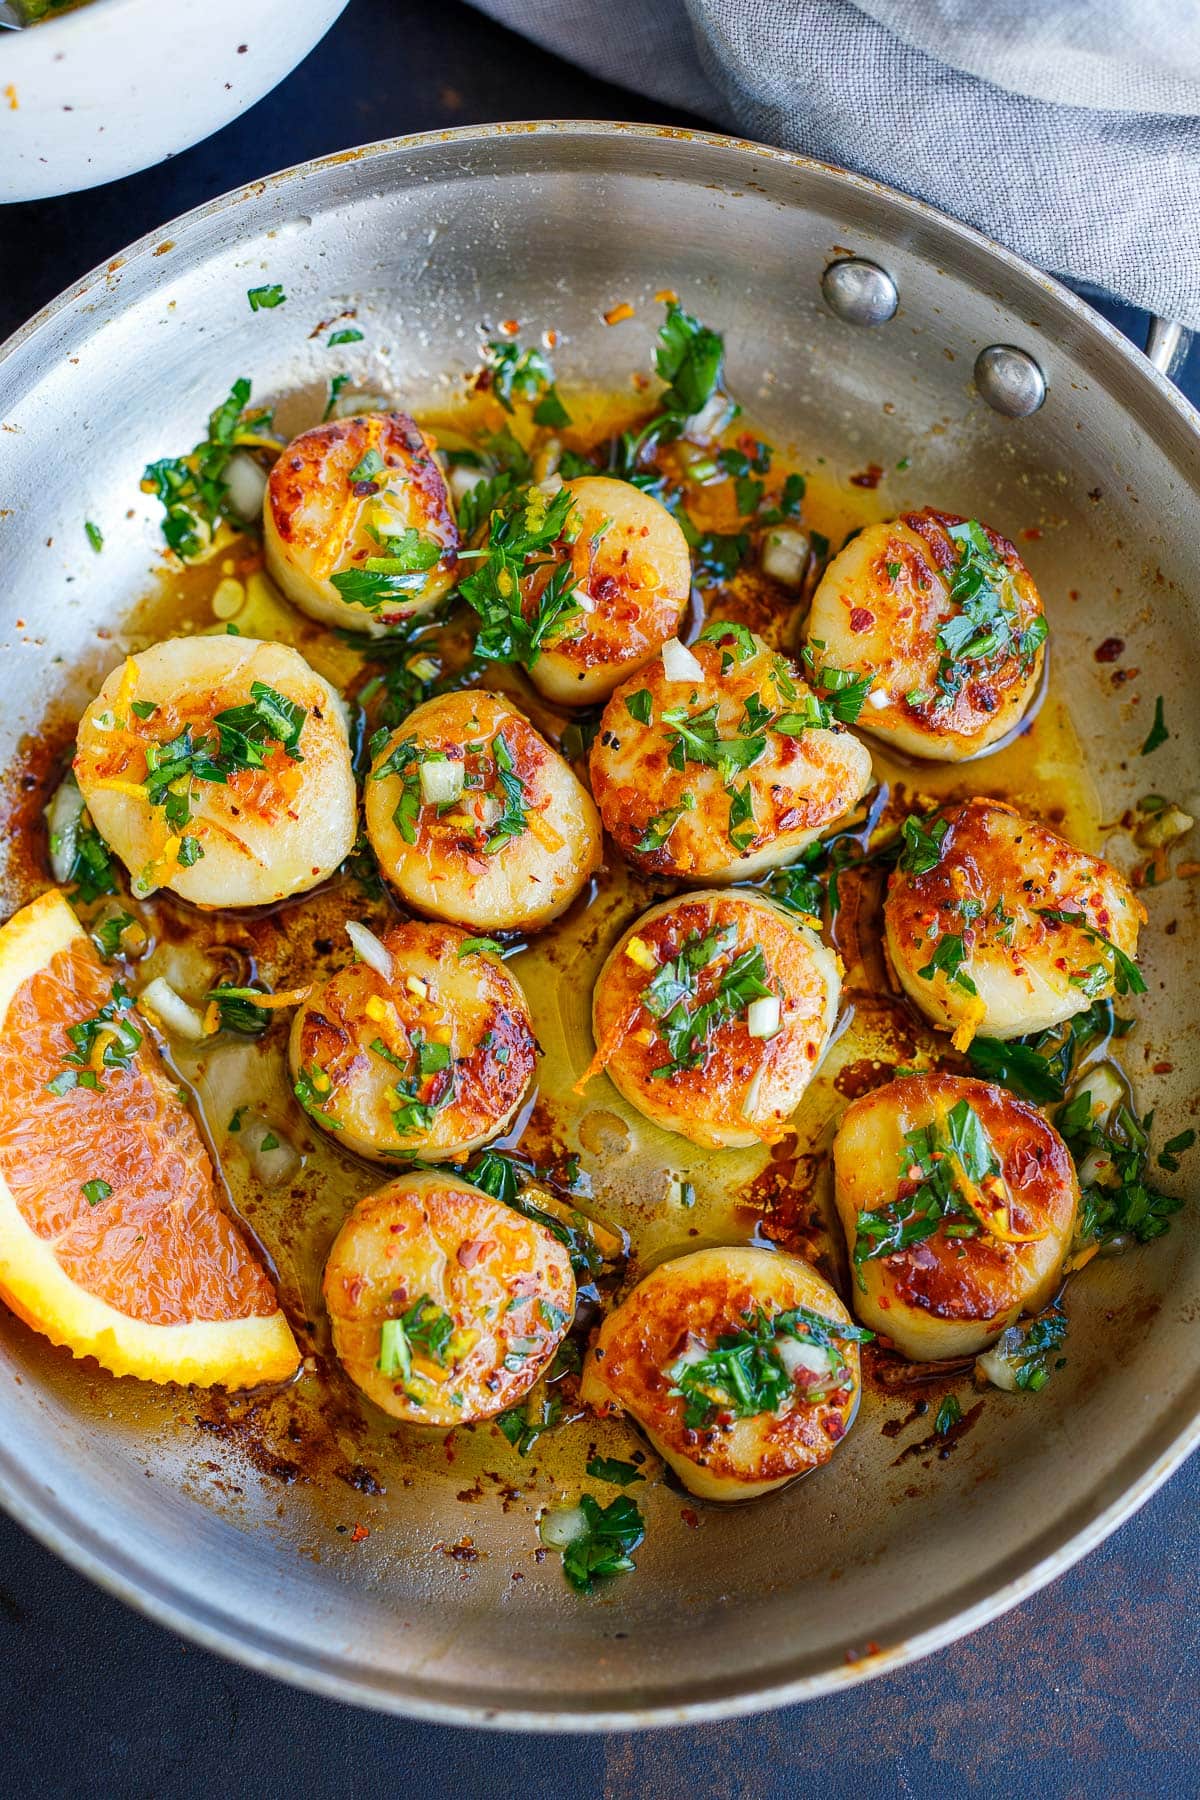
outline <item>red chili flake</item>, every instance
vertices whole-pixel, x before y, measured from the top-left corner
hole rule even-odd
[[[1094,660],[1101,663],[1110,663],[1116,661],[1125,651],[1125,641],[1117,637],[1109,637],[1100,643],[1094,652]]]
[[[511,337],[517,336],[520,329],[519,322],[514,319],[501,321],[500,328],[504,333]]]
[[[699,1519],[695,1510],[689,1507],[685,1507],[681,1509],[680,1516],[685,1525],[690,1529],[694,1529],[698,1528]]]
[[[865,470],[850,476],[850,484],[863,489],[873,490],[878,487],[883,475],[883,470],[881,466],[872,462]]]
[[[1152,1067],[1152,1072],[1156,1075],[1165,1075],[1173,1072],[1174,1068],[1174,1064],[1168,1061],[1156,1062]]]
[[[370,1535],[370,1530],[360,1523],[356,1523],[350,1535],[350,1541],[353,1543],[359,1543],[368,1539]]]
[[[1040,528],[1032,527],[1023,529],[1020,533],[1021,538],[1026,541],[1036,541],[1042,539],[1043,533]]]
[[[868,609],[860,606],[856,606],[851,609],[849,619],[850,629],[857,634],[869,629],[875,622],[875,615]]]

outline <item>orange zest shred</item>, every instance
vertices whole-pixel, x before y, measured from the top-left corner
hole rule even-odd
[[[552,854],[562,850],[565,841],[561,835],[542,814],[536,811],[531,811],[526,814],[526,822],[531,833],[546,850]]]
[[[255,1006],[265,1010],[269,1010],[297,1005],[306,1000],[312,991],[312,983],[293,989],[261,994],[256,993],[253,1002]]]
[[[1011,1199],[1001,1178],[996,1178],[997,1184],[1004,1188],[1006,1196],[1001,1208],[1005,1221],[1004,1225],[998,1222],[998,1215],[992,1210],[983,1192],[968,1176],[957,1153],[951,1150],[946,1153],[953,1170],[956,1183],[964,1194],[972,1208],[985,1222],[988,1233],[999,1241],[1017,1245],[1043,1241],[1049,1234],[1048,1229],[1024,1235],[1011,1230]]]
[[[584,1073],[574,1085],[573,1092],[580,1095],[589,1082],[602,1072],[630,1034],[642,1010],[640,999],[625,1019],[617,1023],[599,1044],[592,1059]]]

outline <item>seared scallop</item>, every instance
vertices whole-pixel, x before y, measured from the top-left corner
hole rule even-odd
[[[412,614],[428,609],[456,583],[458,535],[444,476],[434,453],[435,444],[404,412],[372,414],[331,421],[301,434],[283,451],[272,468],[264,501],[264,546],[268,570],[287,598],[315,620],[372,636],[384,635]]]
[[[356,827],[356,794],[343,704],[334,689],[291,647],[226,634],[170,640],[151,646],[110,673],[79,725],[74,772],[96,828],[127,866],[139,897],[165,886],[202,908],[267,905],[310,888],[333,872],[353,846]]]
[[[834,1290],[810,1265],[797,1257],[756,1248],[711,1248],[658,1265],[602,1323],[585,1360],[580,1397],[602,1414],[617,1411],[630,1415],[689,1490],[706,1500],[736,1501],[764,1494],[827,1462],[851,1424],[859,1398],[859,1340],[870,1335],[856,1327]]]
[[[379,1158],[411,1157],[434,1161],[467,1155],[507,1128],[525,1095],[536,1063],[535,1038],[524,993],[499,957],[453,926],[412,920],[392,927],[380,940],[356,925],[351,935],[370,960],[352,962],[311,994],[295,1014],[288,1049],[294,1088],[312,1119],[352,1150]]]
[[[890,879],[884,914],[889,959],[905,992],[936,1026],[954,1033],[956,1046],[965,1049],[976,1032],[1005,1039],[1054,1026],[1114,992],[1141,991],[1142,981],[1132,963],[1145,910],[1119,872],[997,800],[975,798],[905,825],[905,849]]]
[[[798,667],[743,628],[716,624],[687,650],[675,640],[614,692],[605,709],[590,755],[591,786],[605,826],[628,860],[647,871],[693,882],[736,881],[785,862],[848,814],[871,783],[871,759],[865,747],[839,724],[806,684]]]
[[[917,1361],[959,1358],[979,1353],[1022,1313],[1037,1314],[1051,1302],[1074,1231],[1080,1189],[1066,1145],[1040,1112],[1005,1089],[977,1080],[941,1074],[900,1078],[855,1100],[843,1117],[834,1145],[836,1204],[855,1272],[855,1309],[865,1324],[890,1338],[904,1356]]]
[[[324,1271],[323,1292],[331,1320],[335,1352],[351,1382],[386,1412],[406,1422],[446,1428],[492,1417],[525,1396],[546,1368],[575,1316],[576,1290],[568,1252],[549,1231],[455,1176],[436,1171],[407,1175],[359,1201],[338,1233]]]
[[[841,984],[837,958],[810,929],[769,901],[751,893],[710,891],[671,899],[649,910],[623,934],[601,970],[592,999],[596,1054],[584,1081],[605,1070],[626,1100],[652,1122],[706,1148],[741,1146],[778,1139],[813,1075],[832,1031]]]
[[[910,755],[939,760],[961,760],[987,750],[1017,725],[1038,690],[1047,626],[1038,592],[1015,547],[991,528],[955,515],[927,509],[864,528],[831,562],[814,595],[808,627],[808,649],[815,667],[831,665],[872,681],[860,722],[861,727]]]
[[[657,500],[629,483],[602,476],[587,476],[565,483],[573,501],[562,540],[546,555],[540,554],[520,585],[526,615],[536,614],[546,589],[564,565],[569,569],[574,616],[531,665],[531,679],[544,696],[559,704],[588,705],[606,698],[619,683],[645,664],[678,629],[691,592],[690,552],[679,524]]]
[[[565,761],[510,702],[497,695],[471,689],[436,698],[415,709],[379,750],[365,787],[365,810],[369,837],[383,871],[404,902],[414,909],[480,930],[541,928],[568,907],[600,862],[601,830],[594,804]]]

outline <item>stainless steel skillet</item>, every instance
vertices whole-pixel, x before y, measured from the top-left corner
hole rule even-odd
[[[604,387],[647,365],[658,289],[673,287],[727,335],[731,385],[761,427],[845,473],[878,462],[897,506],[922,501],[1042,533],[1024,548],[1048,602],[1071,704],[1107,819],[1150,786],[1188,804],[1200,745],[1191,669],[1200,630],[1200,420],[1165,380],[1082,302],[975,233],[877,185],[766,148],[676,130],[575,124],[474,129],[388,143],[286,172],[187,215],[78,284],[0,351],[1,767],[58,696],[65,713],[111,654],[104,642],[142,586],[157,545],[136,481],[146,459],[193,440],[196,424],[242,372],[263,396],[324,386],[331,363],[312,327],[352,303],[370,326],[356,374],[416,401],[437,399],[475,358],[479,322],[508,316],[561,331],[560,377]],[[442,1721],[588,1729],[716,1717],[827,1691],[934,1649],[1010,1605],[1080,1556],[1151,1492],[1200,1437],[1200,1224],[1187,1210],[1154,1247],[1095,1267],[1073,1290],[1070,1363],[1036,1401],[996,1399],[954,1458],[904,1461],[866,1412],[830,1470],[768,1501],[679,1527],[677,1495],[658,1502],[637,1574],[583,1605],[531,1554],[532,1508],[499,1488],[467,1509],[452,1469],[392,1484],[365,1543],[352,1545],[330,1520],[354,1521],[358,1499],[288,1485],[230,1441],[197,1431],[186,1395],[156,1393],[73,1366],[6,1315],[0,1320],[0,1501],[93,1578],[195,1639],[313,1689]],[[1200,1028],[1192,886],[1180,881],[1150,897],[1140,1094],[1176,1130],[1187,1122]],[[823,270],[847,256],[879,264],[895,281],[900,310],[873,329],[835,318],[820,293]],[[980,352],[999,344],[1032,356],[1047,386],[1041,410],[1017,420],[992,409],[972,375]],[[1140,677],[1115,690],[1094,646],[1119,635]],[[1158,693],[1173,736],[1144,770],[1136,758]],[[287,308],[252,315],[244,293],[265,279],[285,285]],[[470,1531],[479,1559],[468,1566],[442,1552]],[[104,522],[105,554],[92,556],[83,519]],[[611,329],[601,315],[626,300],[636,319]],[[20,898],[22,870],[8,867],[6,906]]]

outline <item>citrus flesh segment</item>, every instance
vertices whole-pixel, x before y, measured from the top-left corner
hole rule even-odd
[[[28,1324],[77,1356],[93,1355],[109,1371],[154,1381],[242,1387],[290,1378],[300,1361],[295,1342],[266,1273],[242,1231],[218,1200],[213,1169],[200,1132],[124,988],[102,961],[62,895],[52,889],[0,927],[0,1297]]]

